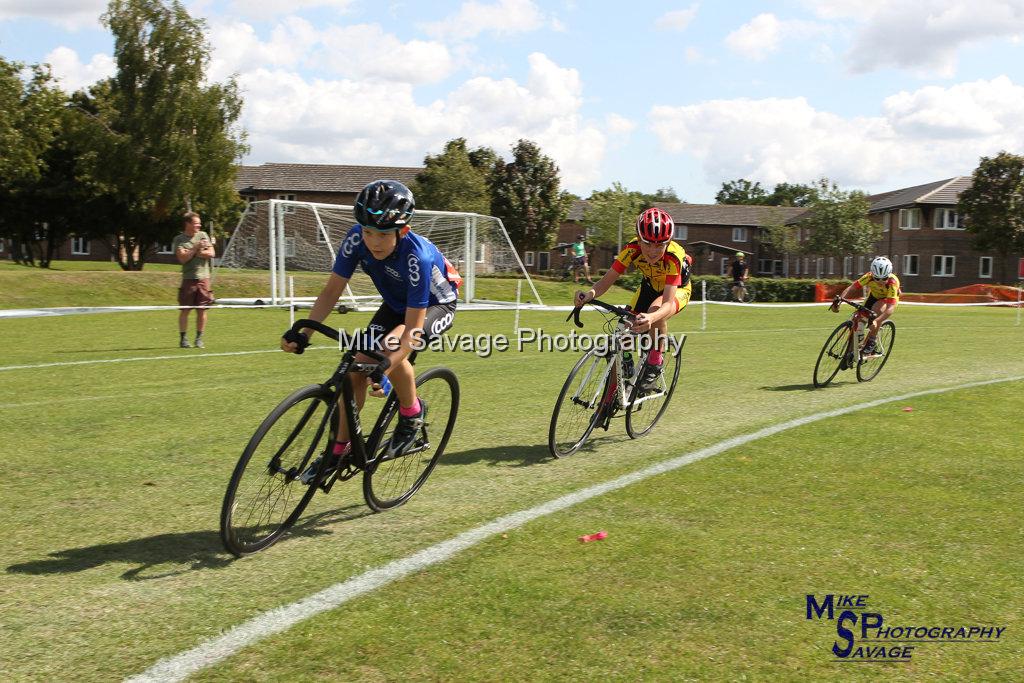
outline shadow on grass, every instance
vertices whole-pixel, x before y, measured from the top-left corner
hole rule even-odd
[[[813,383],[807,383],[803,384],[796,384],[772,386],[763,386],[759,387],[760,390],[769,391],[811,391],[815,389]]]
[[[122,579],[132,581],[148,580],[178,575],[193,571],[226,567],[238,559],[224,551],[218,531],[198,530],[189,532],[162,534],[128,541],[55,551],[44,559],[7,566],[6,572],[38,575],[80,572],[110,563],[125,563],[137,565],[121,574]],[[330,534],[326,527],[336,523],[374,514],[362,504],[353,504],[345,507],[326,511],[304,517],[284,535],[274,547],[297,537],[312,537]]]
[[[140,351],[161,350],[176,349],[180,348],[177,343],[151,347],[134,347],[112,348],[108,347],[96,348],[60,349],[54,351],[54,353],[65,354],[82,354],[104,352],[123,352]]]
[[[466,450],[454,452],[446,451],[438,462],[439,465],[465,465],[486,461],[492,465],[507,465],[515,467],[527,467],[552,462],[557,459],[551,454],[547,443],[530,445],[510,445]],[[592,435],[583,446],[569,457],[585,456],[589,454],[599,455],[602,449],[611,443],[629,440],[621,435],[605,435],[602,431],[600,436]]]

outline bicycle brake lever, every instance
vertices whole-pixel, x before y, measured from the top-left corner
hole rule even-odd
[[[566,321],[573,320],[576,327],[581,328],[584,326],[579,316],[582,309],[582,306],[578,307],[575,307],[568,317],[567,316]]]

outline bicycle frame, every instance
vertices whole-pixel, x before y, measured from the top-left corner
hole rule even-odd
[[[837,297],[840,302],[845,303],[857,309],[850,318],[850,330],[845,354],[848,358],[847,367],[855,367],[861,359],[861,352],[866,334],[867,325],[878,316],[870,309],[856,302]]]

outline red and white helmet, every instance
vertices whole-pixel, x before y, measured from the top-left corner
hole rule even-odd
[[[674,222],[670,214],[658,208],[650,208],[640,214],[636,223],[637,234],[641,241],[648,243],[665,243],[672,239],[674,232]]]

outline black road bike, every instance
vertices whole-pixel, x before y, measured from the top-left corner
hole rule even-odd
[[[335,484],[362,474],[364,500],[374,512],[398,507],[408,501],[426,481],[444,451],[456,421],[460,395],[457,377],[449,368],[435,367],[417,376],[417,394],[427,407],[426,422],[410,447],[394,456],[387,451],[399,408],[396,392],[391,390],[368,437],[364,439],[349,372],[364,372],[377,383],[390,363],[382,354],[361,350],[357,352],[373,359],[370,363],[356,361],[357,351],[347,350],[336,370],[325,382],[302,387],[287,397],[264,419],[247,444],[231,476],[221,509],[221,536],[226,550],[240,557],[269,547],[293,526],[318,490],[328,493]],[[347,406],[345,414],[352,451],[338,461],[332,454],[338,422],[337,413],[340,400]],[[306,319],[295,321],[292,330],[313,329],[338,341],[339,332],[321,323]],[[415,362],[415,351],[409,361]]]
[[[876,339],[876,353],[867,354],[863,352],[868,322],[874,320],[877,316],[872,310],[858,303],[837,296],[835,300],[847,304],[856,309],[851,318],[837,326],[827,339],[819,354],[814,370],[813,382],[815,387],[823,387],[829,384],[840,371],[856,368],[857,381],[864,382],[874,379],[886,363],[892,351],[896,334],[895,324],[889,319],[880,326]]]

